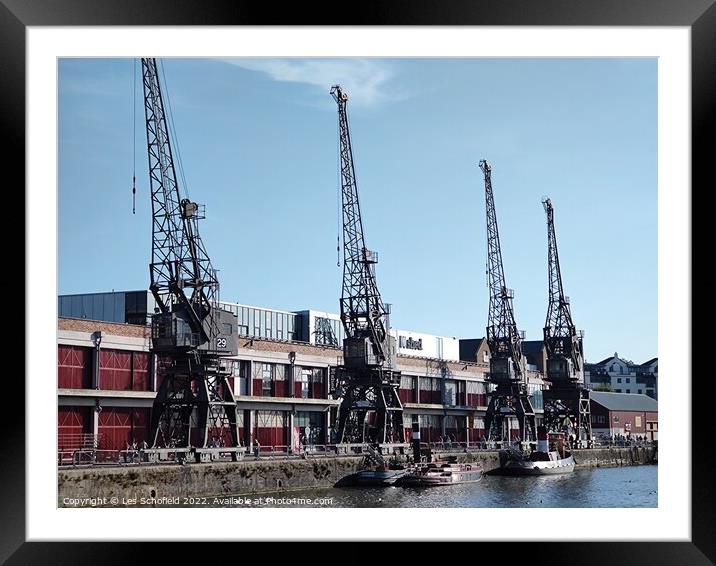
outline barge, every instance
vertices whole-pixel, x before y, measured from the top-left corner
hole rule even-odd
[[[397,487],[429,487],[460,484],[478,482],[482,477],[482,470],[479,466],[469,463],[427,463],[417,465],[397,480],[394,485]]]

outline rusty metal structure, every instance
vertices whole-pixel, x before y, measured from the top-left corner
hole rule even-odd
[[[388,324],[389,310],[383,302],[376,281],[375,271],[378,255],[366,247],[357,186],[347,111],[348,95],[338,84],[329,91],[338,105],[339,140],[342,211],[343,267],[342,292],[340,303],[341,320],[345,330],[343,345],[343,365],[336,367],[335,382],[342,399],[338,414],[336,442],[365,442],[378,445],[404,443],[403,407],[398,395],[401,374],[393,367],[396,349],[395,339],[390,336]]]
[[[547,359],[545,376],[550,385],[549,389],[544,391],[544,424],[550,432],[562,432],[568,435],[573,435],[579,443],[589,443],[592,438],[589,392],[584,386],[584,367],[583,332],[578,333],[572,319],[569,297],[564,294],[554,222],[554,209],[550,199],[545,196],[542,201],[547,217],[548,263],[548,307],[545,325],[543,330]]]
[[[237,354],[238,338],[236,317],[230,312],[217,308],[219,297],[219,281],[199,233],[198,221],[205,217],[203,207],[183,196],[178,181],[169,120],[156,59],[141,58],[152,212],[152,251],[149,288],[156,302],[155,312],[151,318],[151,350],[161,359],[157,377],[162,381],[153,405],[150,432],[151,447],[144,452],[154,461],[173,453],[178,460],[193,457],[198,461],[208,461],[220,451],[237,459],[244,450],[240,441],[235,397],[227,382],[229,371],[221,365],[220,357]]]
[[[487,270],[489,293],[488,323],[486,329],[486,337],[490,353],[490,365],[488,382],[496,387],[488,393],[488,406],[485,418],[486,437],[488,441],[501,440],[510,440],[509,435],[508,418],[512,417],[518,420],[520,432],[520,441],[527,442],[536,441],[536,428],[535,413],[527,389],[526,359],[522,351],[521,336],[517,329],[513,307],[514,292],[506,286],[491,178],[492,168],[486,160],[480,160],[479,165],[484,174],[485,186],[487,238]]]

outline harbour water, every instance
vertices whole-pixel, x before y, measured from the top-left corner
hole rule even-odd
[[[577,470],[570,474],[538,477],[518,477],[484,476],[479,482],[451,486],[424,488],[404,488],[396,487],[374,488],[333,488],[305,491],[294,491],[229,498],[224,501],[217,501],[213,506],[294,507],[342,507],[346,508],[441,507],[455,508],[459,507],[488,508],[501,507],[544,508],[617,508],[658,507],[657,480],[658,465],[644,465],[608,468],[594,468]]]

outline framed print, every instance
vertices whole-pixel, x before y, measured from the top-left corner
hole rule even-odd
[[[698,333],[691,331],[691,188],[704,183],[714,120],[716,9],[712,2],[543,2],[467,3],[388,2],[358,7],[348,20],[323,3],[275,11],[242,3],[118,5],[110,2],[31,2],[2,0],[3,112],[7,162],[26,188],[27,248],[25,418],[11,421],[5,445],[14,456],[3,470],[3,530],[0,553],[9,564],[127,559],[120,541],[288,542],[341,542],[356,556],[372,542],[407,541],[400,553],[420,557],[426,542],[488,542],[500,553],[550,557],[550,562],[713,563],[713,497],[706,378],[692,379]],[[502,478],[518,469],[533,478]]]

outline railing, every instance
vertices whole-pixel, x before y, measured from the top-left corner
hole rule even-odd
[[[340,456],[373,457],[377,453],[371,445],[357,443],[325,444],[302,445],[297,452],[289,445],[259,446],[248,447],[244,457],[250,459],[293,459],[332,458]],[[171,457],[151,462],[143,449],[109,450],[89,448],[81,448],[73,450],[58,450],[58,466],[65,467],[104,465],[149,465],[185,462],[186,458]],[[444,442],[420,442],[420,450],[429,450],[433,452],[458,453],[512,449],[518,447],[519,443],[507,441],[492,441]],[[622,441],[610,441],[606,439],[595,438],[591,443],[591,448],[657,447],[657,441],[642,440]],[[407,455],[411,454],[411,448],[394,447],[389,449],[396,453]],[[231,459],[231,453],[217,454],[216,460],[222,461]],[[379,453],[381,458],[387,458],[391,452]],[[585,440],[582,447],[587,448]]]
[[[82,433],[65,433],[61,434],[58,434],[58,451],[72,451],[82,449],[95,449],[99,447],[102,438],[102,434]]]
[[[119,450],[113,450],[79,449],[77,450],[68,451],[66,450],[58,451],[58,465],[63,466],[69,465],[73,466],[90,465],[114,465],[120,462]]]

